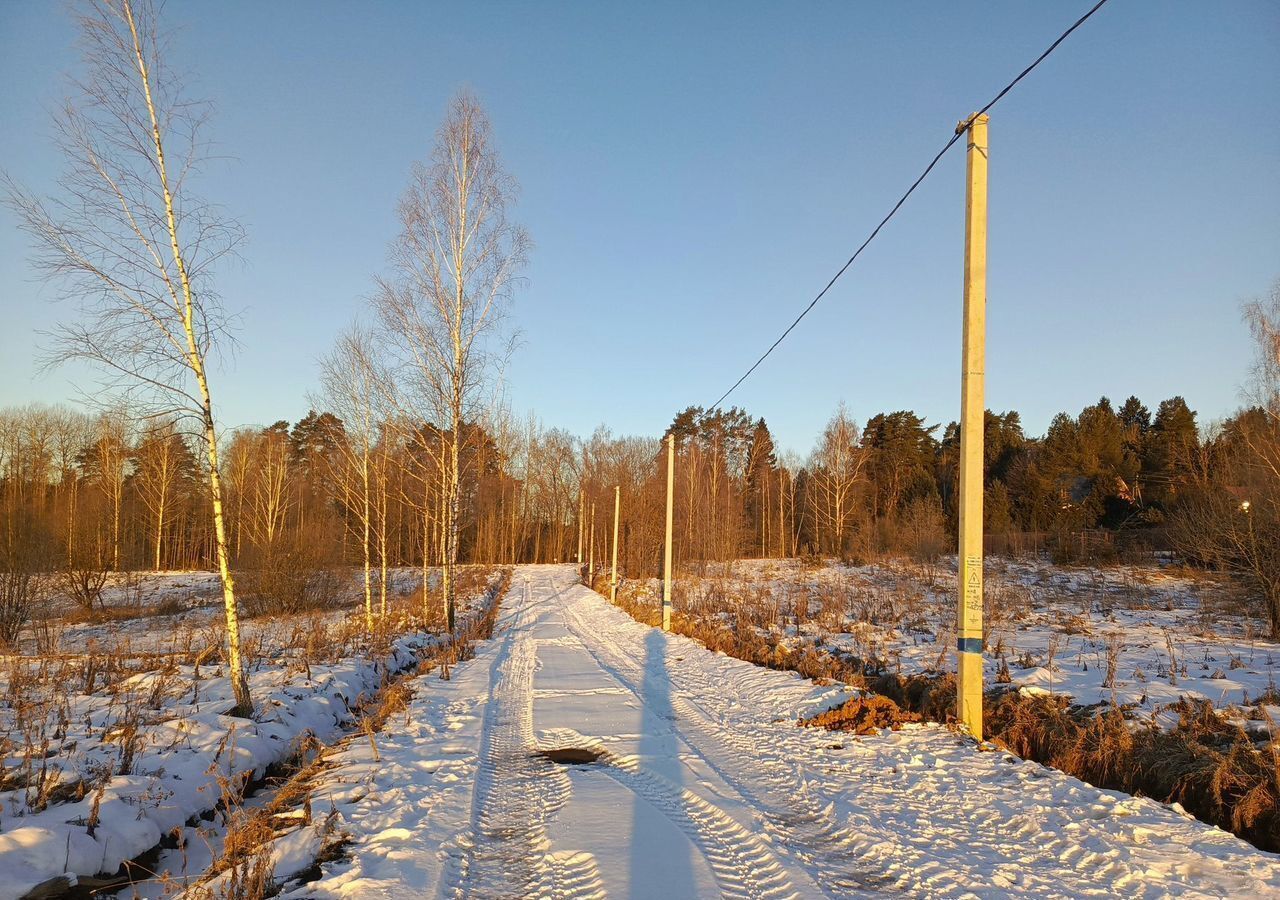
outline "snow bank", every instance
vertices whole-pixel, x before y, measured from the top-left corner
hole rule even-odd
[[[408,715],[392,719],[379,737],[380,759],[365,742],[350,741],[313,797],[314,809],[335,809],[352,844],[344,859],[324,865],[321,879],[286,892],[287,897],[494,896],[823,897],[892,893],[918,897],[1139,897],[1272,896],[1280,894],[1280,858],[1156,802],[1103,790],[1004,752],[982,752],[975,742],[935,725],[859,737],[796,727],[795,720],[841,700],[848,692],[709,652],[691,640],[640,625],[575,581],[570,567],[521,567],[494,639],[454,670],[452,681],[422,681]],[[548,746],[595,747],[603,758],[590,765],[559,766],[536,755]]]
[[[123,862],[150,850],[168,833],[196,815],[216,807],[222,795],[221,785],[234,777],[260,777],[272,765],[292,757],[305,735],[332,741],[350,720],[361,695],[375,692],[387,674],[415,665],[420,651],[438,641],[434,635],[423,633],[397,638],[390,653],[381,659],[352,659],[331,665],[313,666],[310,678],[275,668],[251,673],[250,684],[258,709],[251,721],[225,715],[234,705],[226,678],[213,677],[198,679],[201,702],[170,710],[172,718],[147,728],[130,774],[110,777],[101,788],[75,802],[64,803],[6,821],[0,837],[0,898],[18,898],[42,882],[64,876],[73,885],[76,877],[115,872]]]

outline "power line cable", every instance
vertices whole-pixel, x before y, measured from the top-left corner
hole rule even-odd
[[[958,125],[955,132],[869,235],[807,306],[770,346],[732,386],[713,404],[708,408],[709,412],[719,407],[768,357],[829,291],[899,210],[905,202],[964,133],[974,118],[987,112],[1043,61],[1070,35],[1101,8],[1109,0],[1100,0],[1061,34],[1046,50],[995,95],[990,101],[971,117]]]

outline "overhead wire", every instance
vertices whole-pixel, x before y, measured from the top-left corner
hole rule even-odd
[[[969,124],[978,116],[983,115],[991,109],[1055,50],[1069,36],[1109,1],[1100,0],[1095,5],[1073,23],[1037,57],[977,112],[959,124],[948,140],[866,238],[819,292],[771,345],[746,371],[743,375],[708,408],[708,412],[716,409],[758,368],[809,313],[854,263],[943,157],[968,129]]]

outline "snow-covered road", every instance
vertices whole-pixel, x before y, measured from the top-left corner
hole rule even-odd
[[[353,840],[348,859],[326,866],[323,878],[291,893],[311,897],[792,897],[845,897],[887,892],[915,896],[1280,896],[1280,859],[1148,800],[1103,791],[1001,752],[979,752],[971,742],[933,725],[863,739],[795,726],[795,720],[840,701],[844,692],[711,653],[692,641],[640,625],[576,582],[571,566],[518,568],[494,637],[446,680],[422,678],[406,717],[393,719],[378,739],[378,755],[363,741],[343,751],[326,794],[312,800],[316,810],[333,803]],[[537,751],[569,748],[599,756],[588,764],[559,765]]]

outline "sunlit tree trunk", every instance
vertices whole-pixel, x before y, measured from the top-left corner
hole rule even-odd
[[[180,414],[197,422],[208,455],[211,507],[226,613],[230,675],[238,714],[249,715],[252,706],[241,656],[237,609],[227,550],[216,429],[205,360],[222,323],[214,291],[193,286],[193,273],[203,280],[219,257],[234,251],[240,230],[189,191],[189,176],[207,145],[200,134],[206,107],[181,95],[179,81],[164,65],[165,36],[158,32],[154,5],[146,0],[101,0],[79,19],[87,73],[75,83],[80,97],[63,106],[56,118],[57,137],[69,163],[58,198],[37,199],[8,181],[8,199],[39,248],[34,263],[79,298],[84,320],[59,326],[60,358],[92,360],[106,373],[105,386],[124,395],[131,409],[149,405],[149,414]],[[175,177],[171,178],[165,142],[171,136],[177,141]],[[173,192],[174,184],[184,195],[180,214]]]
[[[452,101],[429,164],[416,166],[410,186],[399,203],[402,231],[393,248],[396,276],[382,281],[377,304],[387,342],[401,353],[401,379],[414,387],[409,393],[425,419],[433,415],[443,443],[439,526],[442,587],[448,625],[453,628],[461,517],[462,446],[469,417],[474,422],[483,408],[483,395],[496,362],[495,340],[503,311],[525,259],[527,240],[522,230],[506,220],[506,210],[516,186],[500,167],[487,119],[475,98],[463,93]]]
[[[152,131],[158,176],[162,190],[164,211],[173,259],[179,276],[182,297],[181,318],[187,342],[188,361],[199,390],[200,408],[207,452],[210,490],[219,573],[222,581],[229,650],[228,659],[237,714],[248,716],[253,707],[242,659],[238,613],[228,551],[218,456],[218,441],[211,397],[205,366],[205,357],[197,337],[192,289],[180,243],[165,161],[160,124],[152,97],[151,83],[130,0],[123,0],[123,8],[129,24]]]

